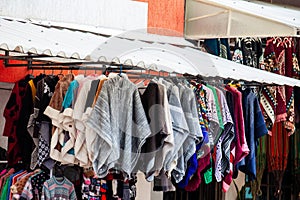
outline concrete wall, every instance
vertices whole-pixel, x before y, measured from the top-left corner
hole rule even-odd
[[[225,196],[225,200],[233,200],[237,199],[238,195],[238,194],[235,187],[233,182],[232,182],[228,191],[226,192]],[[238,177],[235,179],[234,180],[239,190],[240,191],[245,184],[245,174],[239,171]]]
[[[11,91],[9,90],[5,90],[1,89],[2,88],[11,88],[15,85],[11,83],[8,83],[0,82],[0,146],[1,147],[5,149],[7,149],[7,137],[4,137],[3,135],[3,131],[5,123],[5,118],[3,116],[3,112],[5,108],[7,102],[10,96]]]
[[[148,182],[146,181],[144,176],[142,173],[138,173],[137,175],[138,179],[137,184],[137,195],[136,200],[163,200],[163,193],[161,192],[154,192],[153,189],[153,182]]]
[[[18,18],[27,19],[44,20],[49,21],[71,23],[85,25],[99,26],[103,27],[126,30],[147,28],[148,3],[128,0],[55,0],[0,0],[0,15]]]

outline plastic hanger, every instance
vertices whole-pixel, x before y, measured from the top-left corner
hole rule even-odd
[[[31,79],[35,78],[33,74],[33,70],[32,68],[31,73],[29,76],[30,80]]]
[[[228,84],[231,88],[232,87],[236,88],[241,87],[241,84],[237,82],[232,81]]]

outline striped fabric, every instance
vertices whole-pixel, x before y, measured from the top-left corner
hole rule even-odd
[[[58,181],[56,177],[52,176],[54,177],[52,177],[44,183],[42,195],[42,198],[40,199],[47,200],[56,200],[54,199],[61,200],[75,200],[77,199],[74,187],[74,185],[66,178],[64,176],[62,181]]]
[[[117,76],[108,80],[104,83],[94,108],[86,124],[97,133],[97,137],[95,140],[95,153],[93,163],[94,170],[100,178],[104,177],[108,174],[108,170],[114,168],[124,171],[129,176],[133,171],[139,158],[142,146],[145,142],[147,137],[150,136],[151,132],[140,97],[137,87],[124,75],[121,76],[123,77]]]
[[[226,99],[222,91],[217,89],[218,96],[220,96],[220,102],[222,110],[222,115],[224,127],[224,129],[220,138],[219,139],[217,144],[215,168],[215,176],[217,181],[220,182],[225,175],[225,174],[229,172],[230,168],[230,145],[234,138],[234,133],[233,122],[227,103]]]

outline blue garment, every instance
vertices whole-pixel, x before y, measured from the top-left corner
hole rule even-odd
[[[268,132],[260,106],[258,99],[255,94],[248,87],[245,91],[242,91],[243,97],[243,107],[245,127],[245,133],[247,142],[250,152],[237,166],[238,169],[248,175],[248,180],[250,181],[256,179],[256,154],[258,142],[259,138],[267,134]]]
[[[74,96],[75,90],[76,92],[79,86],[79,84],[77,80],[73,80],[70,84],[66,93],[62,104],[63,110],[67,108],[70,108],[72,105],[72,103],[74,99]]]
[[[205,39],[204,44],[204,46],[207,52],[216,56],[219,56],[224,58],[230,60],[232,59],[232,55],[231,55],[229,43],[227,38],[224,38],[220,39]]]
[[[183,178],[178,184],[177,186],[182,189],[186,187],[187,186],[190,179],[196,171],[198,166],[197,155],[197,154],[198,153],[194,153],[191,158],[190,158],[188,162],[188,166],[184,177]],[[201,144],[200,143],[196,145],[196,152],[201,148]]]
[[[21,170],[13,174],[9,177],[8,188],[8,193],[6,194],[8,194],[6,198],[6,200],[9,200],[10,196],[10,192],[11,188],[10,189],[11,186],[13,177],[14,177],[19,174],[23,172],[23,170]]]
[[[200,143],[196,145],[196,154],[195,152],[191,158],[190,158],[188,162],[188,166],[184,177],[178,184],[177,187],[184,189],[187,186],[190,179],[194,174],[196,171],[198,167],[198,164],[197,153],[201,148],[203,144],[205,144],[209,143],[208,134],[207,130],[206,130],[205,126],[201,126],[202,133],[203,135],[203,139]]]
[[[67,108],[69,108],[75,105],[73,105],[75,93],[76,93],[79,86],[79,84],[77,80],[73,80],[70,84],[64,98],[64,100],[62,104],[63,110]],[[67,132],[65,135],[64,141],[65,139],[63,146],[65,145],[66,141],[67,141],[71,138],[70,137]],[[73,155],[75,155],[75,151],[74,148],[72,148],[66,153]]]
[[[204,42],[204,46],[207,52],[216,56],[219,56],[220,52],[220,47],[218,41],[218,39],[205,39]]]

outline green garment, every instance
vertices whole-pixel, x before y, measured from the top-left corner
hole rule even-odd
[[[7,199],[7,195],[9,195],[8,190],[9,192],[9,188],[10,176],[8,176],[2,189],[2,194],[1,192],[0,200],[6,200]]]

